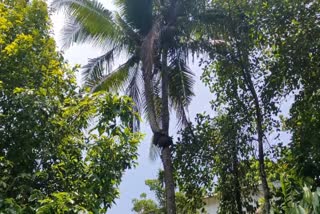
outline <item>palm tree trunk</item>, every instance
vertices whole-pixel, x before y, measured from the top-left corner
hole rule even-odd
[[[173,176],[173,168],[171,154],[171,148],[169,147],[164,147],[161,154],[161,157],[164,168],[165,187],[166,195],[166,206],[167,214],[176,214],[175,194],[175,188]]]
[[[145,91],[145,96],[147,104],[149,120],[150,125],[153,133],[161,133],[169,136],[169,122],[168,83],[167,60],[167,51],[163,49],[162,56],[162,98],[161,121],[162,126],[160,130],[160,126],[157,122],[157,116],[155,110],[154,96],[153,94],[152,69],[154,65],[154,60],[155,44],[158,40],[160,35],[160,20],[156,20],[154,23],[152,28],[144,40],[142,44],[142,57],[143,65],[142,67]],[[166,199],[166,204],[167,214],[176,214],[175,195],[175,188],[173,176],[173,165],[172,163],[170,141],[162,148],[161,157],[164,168],[165,181]],[[171,139],[167,138],[168,142]]]
[[[171,147],[166,145],[162,150],[161,157],[164,169],[165,186],[166,198],[166,206],[167,214],[176,214],[175,193],[175,187],[173,175],[173,167],[171,155]],[[162,109],[161,114],[162,128],[162,132],[168,136],[169,134],[169,121],[170,119],[169,114],[168,91],[168,83],[167,60],[167,53],[164,49],[162,56]],[[170,143],[166,144],[170,145]]]

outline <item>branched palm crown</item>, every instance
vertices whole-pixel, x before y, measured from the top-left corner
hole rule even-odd
[[[161,71],[165,68],[168,73],[168,83],[170,107],[176,111],[180,124],[187,123],[186,109],[190,103],[193,95],[193,74],[187,64],[188,54],[191,50],[185,41],[191,31],[193,18],[192,13],[196,10],[197,0],[116,0],[115,3],[119,10],[110,12],[102,4],[95,0],[53,0],[52,8],[64,11],[67,17],[67,23],[64,27],[63,32],[64,47],[68,47],[75,43],[84,43],[88,42],[101,47],[106,51],[103,55],[89,60],[88,64],[83,67],[83,75],[86,86],[91,87],[92,91],[105,90],[118,90],[122,89],[136,102],[136,111],[145,112],[153,131],[157,131],[160,126],[161,97]],[[113,67],[114,59],[120,56],[126,56],[126,61],[121,65],[115,68]]]

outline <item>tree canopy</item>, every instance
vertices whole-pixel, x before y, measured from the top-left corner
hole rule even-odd
[[[9,213],[77,213],[81,211],[92,213],[103,213],[111,206],[119,195],[118,187],[124,171],[135,166],[137,157],[137,147],[142,136],[138,133],[132,133],[131,122],[137,116],[133,110],[133,103],[130,98],[103,93],[89,94],[79,89],[76,84],[75,73],[77,68],[72,69],[64,62],[63,58],[56,50],[55,42],[50,36],[50,27],[46,3],[40,0],[35,0],[29,3],[24,0],[0,3],[0,33],[0,78],[1,82],[0,97],[0,212]]]

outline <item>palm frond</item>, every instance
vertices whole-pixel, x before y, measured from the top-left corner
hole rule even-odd
[[[136,46],[140,44],[142,40],[141,36],[121,17],[119,13],[115,13],[115,20],[117,23],[121,28],[123,32],[126,36],[124,39],[128,38],[130,42],[131,41],[134,41]]]
[[[169,97],[173,107],[176,111],[179,124],[184,125],[188,125],[187,109],[191,102],[192,98],[194,95],[193,91],[194,79],[194,74],[187,65],[185,61],[179,58],[175,58],[170,62],[169,69]]]
[[[86,32],[82,34],[82,39],[83,41],[86,35],[86,40],[94,39],[95,41],[100,40],[108,40],[112,43],[120,42],[119,34],[118,31],[119,29],[114,22],[112,13],[108,10],[104,8],[102,4],[95,0],[53,0],[51,7],[56,10],[64,10],[65,14],[69,17],[73,17],[74,20],[70,22],[71,26],[78,25],[82,26],[80,28],[78,27],[78,32]],[[71,29],[68,27],[69,31]]]
[[[138,113],[141,114],[141,105],[143,101],[142,102],[143,99],[141,95],[141,90],[142,80],[140,66],[138,62],[134,67],[131,68],[132,72],[131,70],[129,73],[128,81],[125,93],[130,97],[131,97],[135,105],[134,104],[133,110]],[[139,130],[140,128],[140,120],[134,119],[132,122],[132,126],[134,130]]]
[[[62,31],[62,39],[61,37],[62,45],[62,49],[66,49],[76,43],[80,44],[87,43],[91,44],[94,46],[103,48],[108,46],[111,43],[109,39],[101,35],[93,35],[85,26],[80,24],[77,20],[70,16],[66,18],[65,25],[63,26]]]
[[[141,113],[141,106],[142,102],[141,91],[142,78],[141,75],[140,68],[139,64],[135,64],[137,65],[134,67],[132,72],[130,72],[128,80],[128,84],[125,92],[128,96],[132,98],[135,104],[136,108],[137,111]]]
[[[82,43],[84,43],[89,40],[89,41],[93,39],[92,38],[90,34],[74,19],[70,17],[71,18],[67,18],[66,24],[63,26],[62,31],[62,48],[65,49],[69,48],[72,44],[77,42]]]
[[[89,60],[88,64],[83,67],[82,74],[86,86],[92,87],[98,83],[105,75],[111,72],[113,60],[114,60],[114,55],[115,49],[112,49],[103,55],[96,58],[90,59]]]
[[[155,121],[156,119],[157,124],[161,126],[161,112],[162,108],[161,91],[161,81],[160,74],[158,74],[154,76],[155,77],[151,80],[152,84],[152,100],[143,99],[143,107],[144,112],[143,112],[146,117],[147,120],[149,121],[154,111],[155,117]],[[145,90],[143,91],[143,95],[142,97],[146,98],[147,94],[147,91]],[[153,109],[150,109],[150,106],[153,106]]]
[[[96,82],[95,83],[91,90],[92,92],[101,91],[114,90],[118,90],[125,85],[128,79],[130,69],[134,67],[136,65],[137,61],[136,55],[131,57],[125,63],[120,66],[115,70],[103,76]]]
[[[150,30],[152,26],[153,17],[153,1],[151,0],[116,0],[116,4],[120,10],[121,16],[125,17],[125,21],[142,35],[145,36]]]

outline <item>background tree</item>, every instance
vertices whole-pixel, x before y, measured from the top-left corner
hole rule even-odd
[[[132,211],[133,211],[140,214],[144,214],[149,213],[156,214],[161,213],[159,208],[156,202],[155,202],[151,199],[147,199],[146,197],[148,196],[144,193],[142,193],[139,199],[134,199],[132,200],[133,206]]]
[[[0,95],[0,199],[0,213],[77,213],[81,211],[92,213],[105,213],[119,195],[118,188],[123,172],[135,165],[137,157],[137,145],[141,138],[139,133],[133,133],[129,125],[135,115],[132,109],[134,105],[129,98],[100,93],[91,95],[79,91],[76,85],[75,70],[69,68],[64,62],[62,56],[55,51],[56,47],[53,39],[49,36],[50,30],[48,14],[45,2],[38,0],[27,3],[23,0],[0,3],[1,24],[0,49],[0,78],[1,82]],[[88,122],[94,117],[96,121]]]
[[[156,201],[147,198],[147,196],[144,192],[140,195],[140,199],[132,199],[133,206],[132,210],[136,213],[143,214],[162,214],[166,213],[166,205],[165,207],[166,199],[165,190],[163,186],[164,182],[163,181],[163,171],[159,171],[158,179],[146,180],[145,183],[149,187],[151,191],[155,193]],[[198,213],[202,210],[201,214],[205,212],[202,206],[195,207],[182,192],[175,192],[176,196],[177,214],[191,214]]]
[[[234,2],[227,2],[215,1],[211,3],[215,10],[219,11],[220,15],[220,20],[213,16],[213,26],[217,25],[221,32],[217,33],[217,37],[211,39],[223,42],[214,44],[210,47],[215,47],[210,51],[211,65],[204,74],[204,81],[209,83],[211,91],[218,95],[214,102],[217,108],[227,108],[230,106],[236,105],[237,110],[242,122],[241,126],[248,131],[248,143],[252,143],[255,135],[257,142],[260,178],[264,195],[264,202],[265,210],[268,214],[270,210],[270,205],[269,200],[271,196],[267,180],[265,164],[265,154],[264,145],[266,141],[267,131],[266,127],[270,128],[273,124],[270,115],[278,109],[270,108],[270,106],[274,107],[274,103],[270,103],[266,106],[263,104],[261,95],[265,87],[263,83],[264,79],[265,68],[263,62],[263,56],[259,55],[260,47],[256,46],[255,41],[259,39],[255,33],[255,26],[251,20],[254,16],[255,8],[259,8],[259,3],[251,3],[246,1]]]
[[[219,198],[219,213],[242,213],[244,209],[248,213],[254,213],[257,207],[255,199],[251,196],[257,191],[255,178],[251,173],[251,163],[252,147],[247,144],[245,133],[241,133],[240,125],[236,121],[236,115],[225,115],[221,113],[221,115],[213,118],[205,115],[198,115],[196,119],[196,124],[182,131],[180,140],[175,147],[174,160],[175,167],[177,170],[177,181],[180,189],[192,203],[200,205],[204,197],[213,196]]]
[[[241,1],[234,2],[226,1],[212,1],[212,7],[200,17],[203,25],[199,25],[196,31],[197,40],[202,47],[210,53],[209,65],[204,71],[203,79],[209,86],[214,95],[213,105],[218,112],[223,111],[229,112],[232,107],[237,114],[233,116],[247,135],[246,141],[249,145],[258,142],[258,157],[260,164],[260,175],[265,195],[265,212],[269,212],[270,208],[268,200],[271,199],[270,185],[275,196],[272,200],[278,197],[279,188],[273,188],[277,186],[268,181],[276,181],[266,177],[275,175],[272,171],[274,163],[278,164],[284,163],[285,169],[293,169],[289,176],[284,176],[285,172],[281,171],[277,176],[278,182],[281,176],[291,184],[290,192],[294,194],[295,190],[299,195],[295,200],[298,204],[302,196],[303,183],[311,183],[315,189],[319,174],[315,165],[318,155],[319,144],[317,140],[317,118],[319,70],[318,57],[319,40],[313,36],[319,34],[319,25],[318,2],[312,1],[273,1],[263,2]],[[285,99],[295,95],[290,117],[284,124],[284,129],[292,132],[292,141],[282,143],[276,146],[281,140],[269,137],[271,134],[275,136],[280,134],[280,105],[284,103]],[[277,149],[284,149],[281,153],[269,153],[273,150],[262,148],[268,144]],[[292,176],[300,179],[291,180]],[[296,180],[302,180],[301,184]]]

